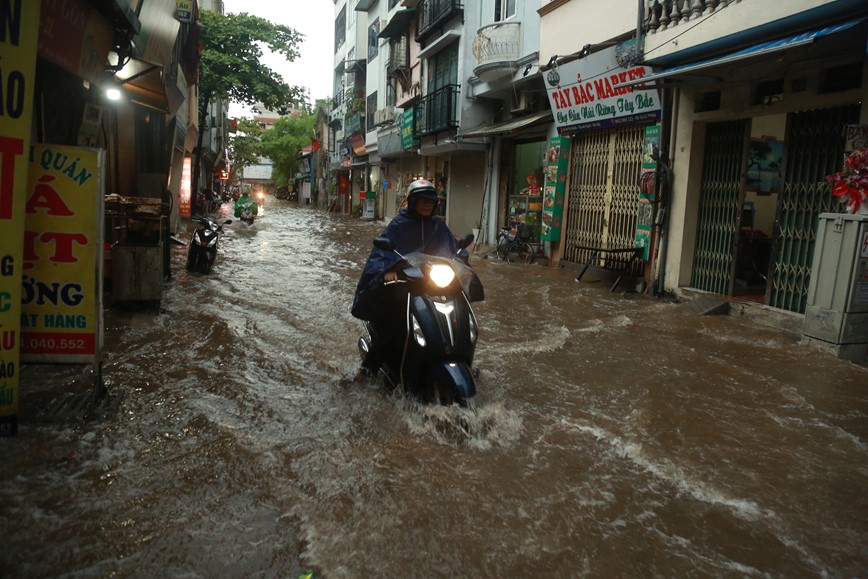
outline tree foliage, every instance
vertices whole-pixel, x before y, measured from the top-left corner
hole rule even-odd
[[[288,85],[280,75],[262,63],[263,45],[273,52],[284,56],[292,63],[299,55],[298,48],[304,36],[295,30],[246,13],[224,15],[216,12],[203,10],[200,14],[201,37],[203,46],[200,65],[199,94],[206,99],[225,98],[252,106],[259,102],[269,109],[285,114],[292,104],[302,105],[306,97],[304,88]]]
[[[302,147],[311,145],[315,116],[307,113],[278,119],[273,128],[263,133],[261,139],[262,153],[273,161],[273,171],[272,178],[278,187],[288,186],[300,170],[301,162],[307,162],[298,158],[299,153]]]
[[[299,56],[298,48],[304,36],[293,29],[246,13],[224,15],[213,11],[204,10],[199,13],[200,34],[202,45],[198,83],[200,132],[196,148],[192,187],[194,192],[199,190],[199,172],[204,130],[210,105],[215,99],[224,99],[253,106],[259,103],[284,115],[292,105],[303,105],[307,94],[302,87],[288,85],[279,74],[261,62],[264,46],[274,53],[282,54],[290,63]],[[196,195],[193,199],[194,211]]]
[[[258,124],[255,120],[243,117],[238,119],[235,131],[229,138],[230,156],[231,161],[229,182],[233,183],[244,168],[257,163],[262,153],[262,149],[260,140],[261,132]]]

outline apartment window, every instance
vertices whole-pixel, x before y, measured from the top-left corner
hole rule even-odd
[[[429,60],[428,77],[428,92],[431,93],[448,85],[458,84],[458,43],[456,42],[444,49]]]
[[[335,22],[335,53],[342,46],[345,41],[346,27],[346,6],[340,12]]]
[[[515,14],[516,4],[516,0],[495,0],[495,8],[494,21],[497,22],[513,17]]]
[[[378,51],[379,41],[378,37],[379,29],[379,18],[376,18],[368,28],[368,51],[367,62],[369,63],[378,56]]]
[[[397,101],[397,79],[394,77],[389,77],[386,82],[385,105],[388,106],[395,106]]]
[[[377,92],[375,91],[366,98],[366,130],[371,132],[375,127],[375,113],[377,109]]]

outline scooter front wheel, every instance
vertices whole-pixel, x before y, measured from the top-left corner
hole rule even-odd
[[[433,401],[443,405],[457,404],[462,407],[466,407],[476,392],[475,383],[472,370],[465,362],[446,362],[432,367],[429,383],[430,388],[429,393]]]
[[[186,265],[186,269],[190,272],[195,272],[197,268],[197,262],[198,252],[194,251],[192,246],[188,254]]]

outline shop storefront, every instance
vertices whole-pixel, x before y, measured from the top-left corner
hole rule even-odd
[[[654,145],[646,136],[646,128],[657,123],[661,116],[661,100],[656,89],[616,88],[619,83],[651,74],[651,68],[618,61],[615,46],[552,68],[546,74],[547,91],[560,138],[569,138],[569,168],[563,193],[559,193],[552,182],[550,205],[563,208],[562,236],[549,239],[559,245],[554,258],[578,264],[585,263],[591,255],[602,250],[627,250],[648,239],[637,236],[640,215],[647,213],[648,203],[640,197],[647,148]],[[636,261],[631,274],[642,274],[642,264]],[[604,259],[599,265],[607,265]]]
[[[688,288],[760,303],[799,314],[805,312],[819,214],[844,210],[824,177],[840,169],[845,148],[844,129],[866,122],[863,80],[868,23],[856,19],[751,46],[734,53],[658,71],[649,78],[669,84],[677,105],[674,111],[672,213],[663,275],[668,289]],[[708,80],[697,83],[697,73]]]

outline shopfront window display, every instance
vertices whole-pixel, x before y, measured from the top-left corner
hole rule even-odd
[[[543,206],[543,194],[542,190],[544,162],[547,148],[545,141],[522,143],[515,146],[513,170],[511,178],[511,194],[509,198],[508,219],[510,228],[520,229],[523,237],[528,237],[529,243],[538,243],[540,238],[541,218]]]

